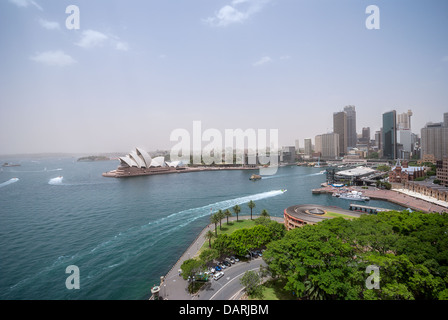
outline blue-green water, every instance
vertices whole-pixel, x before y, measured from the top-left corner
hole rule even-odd
[[[311,203],[348,208],[349,201],[335,198],[328,195],[312,195],[311,189],[319,187],[325,178],[320,169],[293,166],[280,168],[276,175],[256,182],[248,180],[253,171],[229,171],[189,173],[118,179],[101,177],[102,173],[116,168],[118,163],[114,161],[98,162],[76,162],[75,158],[47,159],[13,159],[8,162],[20,162],[22,166],[5,168],[0,173],[0,299],[148,299],[152,285],[159,283],[161,276],[166,274],[199,233],[209,222],[210,213],[239,204],[242,208],[240,215],[251,214],[246,202],[252,199],[256,202],[255,214],[266,208],[271,216],[282,216],[285,208],[292,205]],[[76,265],[80,271],[80,290],[67,290],[65,283],[68,276],[65,272],[68,265]],[[371,200],[370,205],[396,209],[404,208],[390,203]],[[280,189],[288,189],[285,194]]]

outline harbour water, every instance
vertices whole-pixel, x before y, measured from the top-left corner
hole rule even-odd
[[[0,299],[147,299],[150,295],[150,287],[160,282],[160,277],[166,274],[209,221],[210,213],[240,205],[242,209],[241,215],[251,214],[246,202],[255,201],[254,215],[258,215],[265,208],[270,215],[282,217],[284,208],[292,205],[312,203],[348,209],[349,201],[326,195],[312,195],[311,189],[318,188],[326,177],[319,172],[323,169],[292,166],[279,168],[278,173],[258,181],[249,181],[253,171],[211,171],[181,174],[160,175],[119,179],[102,177],[101,173],[115,169],[118,165],[117,161],[77,162],[75,158],[11,159],[15,163],[21,163],[20,167],[3,168],[0,174]],[[80,290],[69,290],[66,286],[66,268],[71,265],[78,266],[80,273]],[[400,206],[383,201],[371,200],[368,205],[401,210]],[[284,194],[280,189],[288,189]]]

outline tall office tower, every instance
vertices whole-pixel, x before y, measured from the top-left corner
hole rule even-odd
[[[394,110],[389,112],[383,113],[382,119],[383,123],[382,134],[382,145],[383,157],[387,159],[395,159],[397,156],[397,150],[396,115],[396,111]]]
[[[425,155],[434,155],[435,160],[441,160],[448,155],[448,127],[444,127],[444,123],[427,123],[425,127],[421,129],[421,139],[422,157]]]
[[[370,141],[370,127],[364,127],[362,130],[362,139],[366,141]]]
[[[299,153],[300,149],[300,146],[299,139],[296,139],[295,142],[295,152],[298,153]]]
[[[348,133],[347,118],[347,114],[344,112],[337,112],[333,114],[333,129],[334,133],[337,133],[339,137],[338,146],[339,152],[338,156],[339,155],[343,156],[347,153],[348,141]]]
[[[321,153],[321,157],[325,159],[333,159],[337,158],[340,153],[339,146],[339,134],[335,133],[326,133],[328,134],[323,134],[315,136],[315,151]]]
[[[376,145],[378,148],[378,150],[381,150],[382,146],[382,127],[380,130],[375,132],[375,141]]]
[[[448,127],[448,112],[446,113],[444,113],[444,121],[443,124],[444,122],[444,127]]]
[[[410,130],[411,128],[411,117],[413,114],[411,110],[408,110],[407,112],[400,114],[397,115],[397,129],[400,130]]]
[[[356,147],[357,140],[356,125],[356,113],[355,106],[351,105],[344,107],[344,111],[347,115],[347,147]]]
[[[310,139],[304,139],[304,151],[305,155],[311,156],[312,154],[312,140]]]

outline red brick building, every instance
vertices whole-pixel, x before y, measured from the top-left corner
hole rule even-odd
[[[392,183],[404,183],[409,181],[413,181],[418,178],[420,177],[424,177],[425,173],[425,168],[423,167],[409,167],[407,161],[403,161],[402,165],[399,159],[395,167],[393,167],[389,173],[389,182]]]

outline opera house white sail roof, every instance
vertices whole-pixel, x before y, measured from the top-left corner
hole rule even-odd
[[[158,157],[152,158],[149,153],[144,150],[140,148],[136,148],[136,151],[131,151],[128,155],[119,158],[121,166],[141,168],[160,167],[166,167],[168,166],[173,167],[177,167],[183,164],[181,161],[176,161],[169,163],[165,162],[163,155]]]

